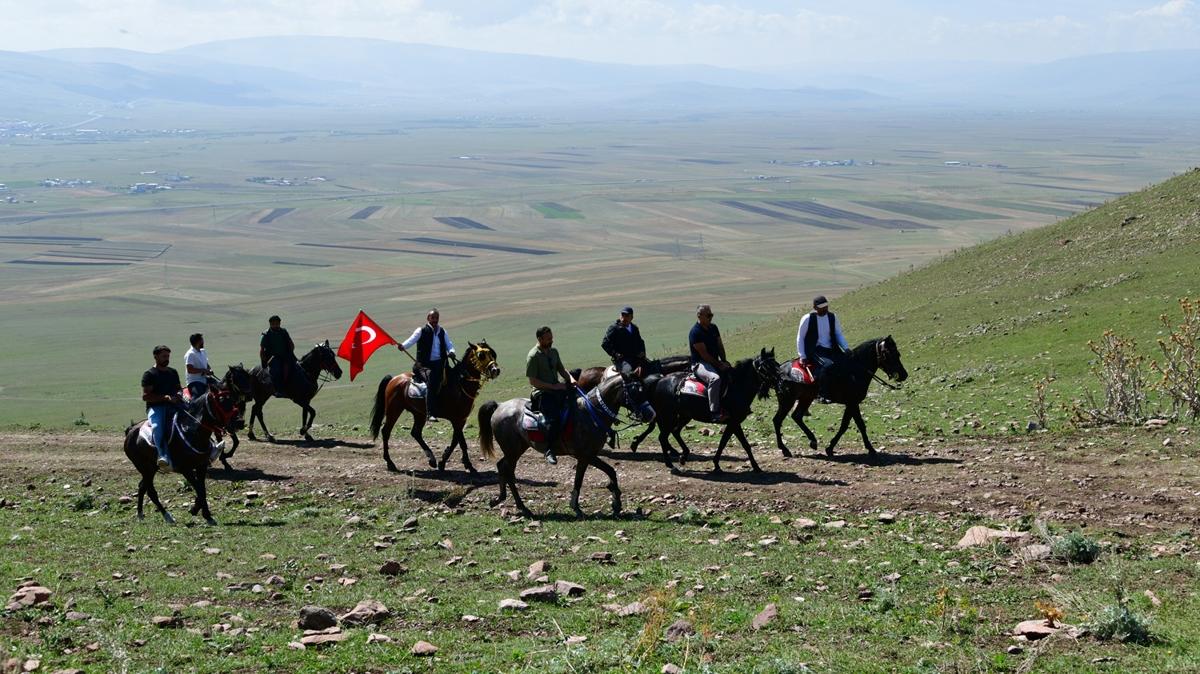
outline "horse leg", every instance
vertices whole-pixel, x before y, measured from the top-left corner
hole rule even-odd
[[[578,458],[576,466],[574,484],[571,496],[570,505],[575,514],[578,519],[583,519],[584,514],[579,505],[579,496],[583,482],[585,472],[590,462]]]
[[[805,434],[809,440],[809,448],[815,451],[818,447],[818,441],[816,437],[809,427],[805,423],[804,418],[808,411],[812,401],[808,400],[806,401],[798,402],[791,416],[793,420]]]
[[[490,507],[496,507],[505,501],[507,497],[507,468],[508,456],[502,456],[497,462],[497,469],[499,488],[499,495],[490,502]]]
[[[148,474],[142,474],[142,478],[139,482],[137,500],[137,516],[138,520],[144,520],[143,503],[147,491],[147,487],[151,479]]]
[[[444,451],[442,457],[438,463],[437,468],[440,471],[444,471],[449,458],[459,443],[461,436],[461,426],[457,425],[455,421],[451,421],[452,429],[452,437],[450,443]],[[466,456],[465,440],[463,440],[463,447],[464,465],[470,468],[470,463]]]
[[[202,465],[196,470],[197,480],[198,500],[201,509],[200,511],[208,525],[217,525],[217,523],[211,514],[207,498],[207,487],[206,483],[207,469],[207,465]]]
[[[152,502],[158,510],[167,524],[174,524],[175,520],[164,507],[161,502],[153,482],[154,478],[154,474],[144,475],[144,481],[146,485],[146,492]],[[139,501],[139,518],[141,515],[141,504]]]
[[[267,442],[275,442],[275,438],[271,433],[265,423],[265,419],[263,409],[265,405],[265,401],[261,403],[256,401],[252,408],[251,419],[249,426],[252,432],[254,419],[257,418],[262,429],[267,438]]]
[[[403,410],[393,413],[388,411],[385,416],[385,420],[381,430],[383,450],[383,457],[389,472],[400,472],[390,457],[389,446],[390,433]]]
[[[787,399],[781,394],[778,399],[778,407],[773,419],[773,424],[777,443],[777,447],[782,453],[784,457],[791,458],[792,454],[784,442],[781,430],[782,424],[789,412],[795,404],[795,401]]]
[[[306,441],[310,442],[314,441],[310,433],[311,428],[315,422],[316,410],[310,405],[306,403],[302,407],[302,423],[301,434]]]
[[[665,464],[669,469],[672,474],[678,475],[682,472],[672,463],[671,456],[671,447],[669,442],[670,430],[665,424],[659,424],[659,440]]]
[[[421,415],[414,413],[414,422],[410,434],[420,446],[427,458],[429,467],[437,469],[438,465],[436,460],[430,448],[423,438],[422,431],[427,419],[422,413]]]
[[[733,428],[733,433],[739,441],[743,448],[746,452],[750,462],[753,472],[762,472],[752,453],[750,444],[748,441],[740,424]]]
[[[719,464],[720,458],[725,448],[732,433],[732,427],[727,424],[722,432],[717,450],[714,456],[714,472],[720,473],[722,470]]]
[[[612,495],[612,503],[613,515],[616,516],[620,514],[622,510],[621,494],[618,483],[615,471],[612,467],[597,456],[590,459],[590,465],[594,466],[606,474],[609,479],[607,487]]]
[[[833,450],[837,443],[848,427],[852,416],[851,408],[848,405],[844,410],[841,422],[839,429],[831,440],[829,444],[826,448],[826,452],[827,456],[833,456]]]
[[[646,429],[634,439],[630,446],[632,452],[636,453],[638,447],[643,440],[655,429],[657,422],[653,422],[648,425]]]
[[[522,514],[527,517],[533,518],[534,514],[528,508],[524,503],[519,494],[515,478],[515,470],[516,458],[514,457],[510,465],[507,466],[507,480],[512,492],[515,503]]]
[[[876,452],[868,436],[865,421],[862,416],[860,407],[856,405],[853,408],[853,419],[860,433],[865,447],[870,455],[875,456]]]
[[[219,457],[219,459],[226,470],[233,470],[227,459],[232,458],[238,446],[239,442],[237,435],[233,431],[229,431],[229,434],[232,444],[231,448],[227,451],[222,451]]]

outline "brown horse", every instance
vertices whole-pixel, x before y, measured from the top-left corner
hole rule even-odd
[[[690,365],[690,360],[688,356],[671,356],[666,358],[647,361],[641,369],[642,379],[653,374],[669,374],[689,369]],[[584,369],[571,370],[571,374],[575,377],[580,389],[586,392],[592,389],[602,381],[612,366],[598,366]]]
[[[427,418],[424,398],[413,398],[408,395],[412,374],[387,375],[380,382],[371,415],[370,427],[373,439],[383,436],[383,454],[388,471],[399,472],[389,454],[389,440],[392,429],[403,412],[408,411],[413,415],[413,425],[410,434],[422,448],[430,467],[441,471],[456,446],[461,447],[463,464],[471,474],[476,472],[469,458],[463,429],[485,380],[499,376],[500,370],[497,364],[497,353],[484,340],[478,344],[470,343],[461,361],[447,371],[448,380],[441,389],[438,400],[439,416],[451,422],[453,429],[452,443],[446,448],[439,463],[421,434]]]
[[[593,466],[605,473],[609,479],[608,488],[612,495],[613,515],[619,515],[622,507],[620,491],[615,470],[599,457],[599,452],[620,408],[625,407],[643,422],[653,421],[654,411],[646,400],[642,382],[628,375],[617,374],[605,379],[590,391],[576,397],[567,406],[567,426],[561,438],[562,446],[555,451],[560,455],[570,455],[576,457],[576,468],[570,506],[578,518],[583,518],[583,513],[579,505],[579,496],[586,468]],[[530,402],[522,397],[500,403],[490,401],[481,406],[478,415],[481,448],[486,459],[496,457],[495,444],[499,444],[502,454],[497,463],[500,494],[492,503],[493,507],[505,501],[510,487],[516,505],[526,517],[532,516],[519,495],[516,484],[515,467],[522,454],[532,446],[539,452],[545,452],[544,440],[534,440],[523,426],[524,408]]]

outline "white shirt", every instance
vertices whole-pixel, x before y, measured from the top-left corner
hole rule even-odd
[[[187,364],[198,370],[205,370],[209,369],[209,364],[207,355],[204,349],[196,350],[193,346],[185,354],[185,372]],[[206,379],[206,375],[186,372],[186,384],[197,382],[205,383]]]
[[[817,315],[817,345],[828,348],[834,347],[832,339],[836,338],[838,344],[844,349],[849,350],[848,345],[842,333],[839,320],[836,324],[836,334],[831,337],[829,326],[829,315],[821,316]],[[815,315],[809,311],[802,319],[799,325],[797,336],[797,352],[800,358],[805,359],[809,358],[805,350],[805,337],[807,333],[810,319]]]
[[[444,329],[439,326],[434,332],[433,341],[430,354],[430,361],[442,359],[441,348],[439,333],[445,337],[447,351],[454,351],[455,347]],[[412,347],[418,342],[421,332],[425,326],[416,329],[409,338],[404,341],[402,345],[406,350]]]

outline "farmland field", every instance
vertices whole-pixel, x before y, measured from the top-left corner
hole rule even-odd
[[[117,428],[143,413],[136,382],[155,343],[173,345],[178,368],[190,332],[204,331],[214,364],[256,363],[258,335],[270,314],[280,313],[301,351],[326,338],[337,344],[359,307],[401,338],[436,304],[456,343],[485,339],[498,349],[504,374],[484,394],[501,398],[524,390],[520,361],[539,325],[550,324],[569,368],[602,363],[599,338],[620,305],[633,304],[652,353],[679,353],[696,304],[712,303],[725,333],[794,309],[818,291],[835,296],[964,247],[1039,225],[1171,175],[1198,154],[1197,124],[1188,120],[1020,118],[940,113],[858,114],[663,116],[642,121],[574,120],[348,120],[333,134],[328,120],[231,116],[216,121],[103,119],[101,129],[197,127],[189,133],[77,142],[5,137],[0,177],[14,203],[0,203],[0,330],[5,346],[0,373],[0,428]],[[361,432],[375,381],[407,366],[397,353],[376,354],[360,380],[330,382],[318,397],[318,423],[337,433]],[[148,171],[189,176],[168,190],[132,195],[128,188]],[[293,428],[299,411],[288,402],[272,402],[266,414],[281,429]],[[92,180],[87,190],[38,186],[51,177]],[[790,351],[790,339],[766,345]],[[279,184],[247,181],[265,175]]]

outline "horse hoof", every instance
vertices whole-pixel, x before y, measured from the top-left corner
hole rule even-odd
[[[818,445],[817,442],[813,441],[809,443],[810,450],[814,450],[814,451],[818,449]]]
[[[218,524],[216,520],[214,518],[210,517],[205,517],[206,524],[209,526],[217,526]]]
[[[144,513],[139,513],[137,514],[137,518],[139,521],[143,521],[145,518]]]
[[[535,519],[534,513],[527,508],[520,508],[519,511],[523,517],[530,519]]]
[[[833,448],[832,446],[825,448],[825,451],[826,455],[830,457],[834,456]]]
[[[477,470],[473,465],[469,464],[465,464],[465,468],[468,470],[469,474],[474,475],[478,474]]]
[[[175,524],[175,519],[168,513],[164,511],[163,516],[164,521],[168,524]]]
[[[400,472],[397,466],[391,462],[387,462],[387,468],[388,472],[396,473]]]
[[[721,468],[718,463],[714,463],[713,473],[719,473],[723,472]]]
[[[303,437],[306,442],[315,442],[314,438],[309,434],[305,433]]]
[[[678,476],[683,475],[683,472],[677,467],[673,465],[668,465],[669,469],[672,475]]]
[[[229,471],[233,470],[231,465],[226,461],[222,460],[221,462],[224,469]]]
[[[445,463],[443,460],[442,462],[438,462],[436,468],[438,472],[444,472],[445,470]]]
[[[781,446],[780,448],[783,456],[786,458],[792,458],[793,455],[787,447]]]
[[[759,466],[757,465],[752,465],[752,472],[755,473],[761,473],[763,472]]]
[[[435,459],[431,458],[428,459],[428,464],[430,468],[438,469],[438,465]]]
[[[275,443],[276,439],[273,435],[269,434],[265,437],[267,437],[267,441],[270,443]]]
[[[577,520],[582,520],[586,517],[585,516],[582,510],[577,508],[574,509],[575,516]]]

